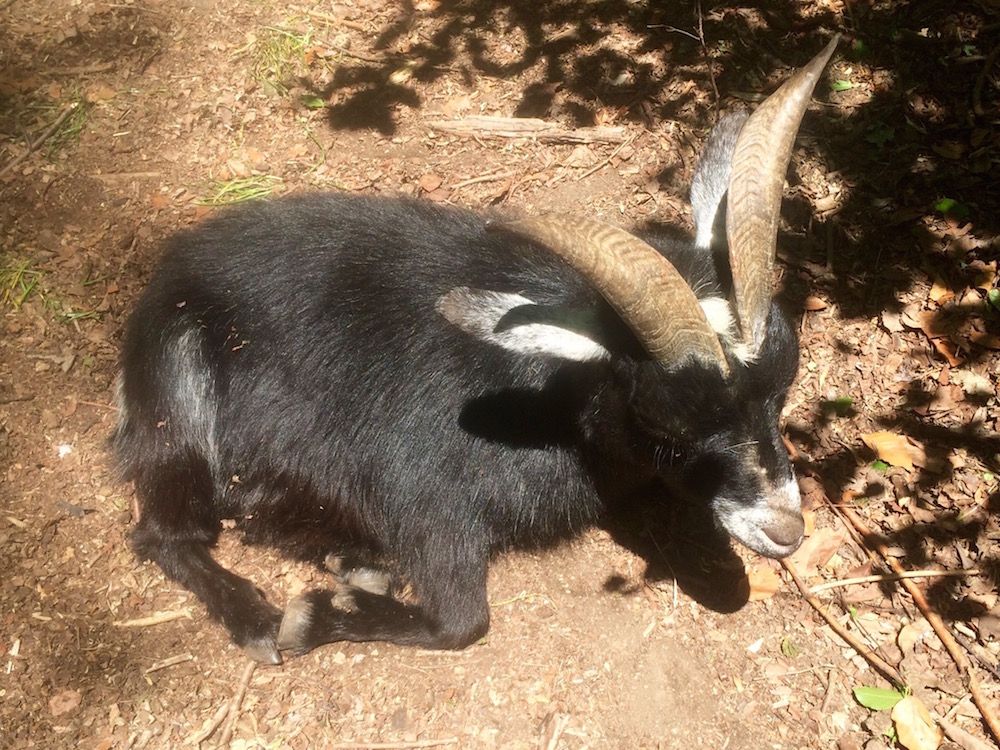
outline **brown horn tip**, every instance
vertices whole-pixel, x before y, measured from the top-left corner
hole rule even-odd
[[[741,332],[752,359],[763,341],[772,295],[772,272],[785,176],[798,129],[820,75],[834,52],[840,37],[836,34],[822,51],[798,71],[754,111],[742,129],[734,151],[729,187],[726,222],[735,300]]]

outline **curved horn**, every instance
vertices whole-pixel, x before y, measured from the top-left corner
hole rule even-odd
[[[594,220],[560,215],[547,216],[497,223],[501,227],[545,245],[592,283],[628,325],[652,357],[665,364],[674,364],[691,354],[718,367],[727,376],[729,369],[722,347],[692,290],[674,267],[658,252],[646,243],[623,230]]]
[[[772,272],[785,175],[798,129],[816,83],[839,41],[839,34],[815,57],[761,104],[743,126],[735,146],[728,192],[726,227],[737,312],[742,335],[752,357],[757,353],[764,337],[772,293]]]

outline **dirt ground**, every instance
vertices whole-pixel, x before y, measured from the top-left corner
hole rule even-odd
[[[163,238],[237,198],[311,190],[411,195],[465,206],[575,212],[626,225],[654,220],[690,229],[685,193],[700,145],[721,110],[758,101],[839,30],[845,37],[804,121],[789,177],[780,249],[783,297],[801,320],[801,369],[785,415],[812,533],[793,564],[808,585],[886,571],[846,529],[830,502],[846,501],[883,540],[905,569],[943,568],[962,575],[918,580],[957,637],[993,705],[998,701],[998,637],[1000,295],[996,290],[1000,242],[998,8],[994,2],[777,2],[758,12],[751,4],[625,1],[358,0],[297,5],[241,0],[5,1],[0,8],[0,748],[338,747],[856,749],[892,748],[890,714],[860,706],[853,688],[888,685],[823,623],[777,563],[702,545],[697,524],[678,511],[672,519],[619,519],[558,549],[505,556],[490,572],[491,629],[484,641],[459,653],[424,652],[380,644],[330,645],[276,667],[251,666],[195,599],[128,552],[132,494],[110,474],[104,443],[115,419],[112,392],[122,322],[154,265]],[[885,581],[826,589],[817,596],[840,623],[899,670],[931,713],[986,741],[987,735],[959,672],[899,584]],[[323,575],[225,534],[216,555],[282,604]],[[441,131],[433,123],[480,115],[535,117],[580,135],[595,126],[612,128],[608,142],[476,137]]]

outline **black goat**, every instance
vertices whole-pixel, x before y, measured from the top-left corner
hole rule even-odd
[[[772,267],[783,180],[795,135],[818,76],[832,53],[836,40],[750,115],[725,116],[710,136],[691,190],[698,238],[684,245],[653,232],[642,239],[593,221],[560,217],[509,221],[414,201],[332,195],[290,197],[227,211],[175,237],[129,322],[122,347],[121,421],[112,441],[123,475],[136,484],[139,514],[131,538],[135,551],[196,594],[250,656],[280,663],[279,649],[301,652],[334,640],[384,640],[433,648],[460,648],[483,636],[489,624],[485,577],[491,555],[511,546],[543,543],[584,528],[635,486],[656,479],[671,491],[710,505],[718,522],[737,539],[763,555],[782,556],[796,549],[803,533],[798,491],[778,430],[779,413],[798,364],[794,331],[771,300]],[[342,582],[339,596],[314,591],[294,601],[282,616],[251,583],[218,566],[209,553],[224,518],[236,518],[249,539],[282,545],[301,557],[325,561]],[[711,239],[718,209],[728,191],[726,242]],[[405,602],[391,593],[397,579],[413,587]]]

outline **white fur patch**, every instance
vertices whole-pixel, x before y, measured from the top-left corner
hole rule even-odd
[[[725,349],[741,362],[749,365],[755,358],[748,345],[741,340],[737,327],[735,315],[729,302],[721,297],[709,297],[698,300],[711,327],[719,337]]]
[[[195,330],[187,330],[173,341],[167,358],[172,370],[169,381],[174,388],[169,395],[169,414],[177,431],[186,438],[195,441],[213,466],[217,465],[214,385],[210,371],[202,355],[199,333]]]
[[[115,379],[113,389],[113,402],[118,410],[118,423],[123,426],[128,420],[128,414],[124,397],[124,382],[123,375],[120,371]]]
[[[467,287],[456,287],[440,298],[436,305],[437,311],[450,322],[466,332],[482,340],[520,354],[548,356],[575,361],[592,361],[610,358],[610,354],[602,345],[581,334],[556,325],[541,323],[527,323],[499,332],[495,330],[500,320],[514,308],[536,304],[531,300],[519,294],[472,289]]]

